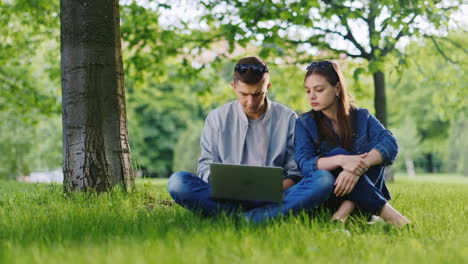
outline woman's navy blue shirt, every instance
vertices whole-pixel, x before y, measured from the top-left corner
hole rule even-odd
[[[356,155],[366,153],[373,149],[378,150],[382,156],[383,160],[382,164],[371,167],[366,173],[366,175],[382,193],[387,200],[391,198],[384,181],[384,167],[393,163],[398,153],[398,147],[395,139],[391,132],[384,127],[367,109],[357,108],[351,111],[353,119],[353,143],[350,150],[345,150],[341,144],[334,146],[328,142],[319,140],[318,126],[315,120],[314,116],[322,113],[311,111],[300,115],[296,121],[295,132],[295,159],[304,177],[317,170],[317,160],[321,157],[327,157],[347,153],[345,154]],[[331,127],[330,121],[322,114],[322,118],[326,119]]]

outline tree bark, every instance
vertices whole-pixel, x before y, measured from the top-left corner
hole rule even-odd
[[[426,170],[427,172],[431,173],[435,172],[435,169],[433,161],[433,157],[432,153],[428,153],[427,155],[426,153],[426,163],[427,161]]]
[[[98,192],[106,191],[117,184],[125,189],[133,188],[133,171],[131,166],[125,103],[125,96],[122,58],[121,53],[119,7],[118,0],[61,0],[61,57],[63,117],[64,187],[65,191],[87,190],[92,189]]]
[[[387,113],[386,106],[385,83],[385,74],[380,70],[374,73],[373,72],[374,88],[375,93],[374,98],[374,105],[376,113],[376,118],[381,122],[384,127],[387,127]],[[394,181],[394,176],[393,170],[389,166],[385,171],[384,178],[388,181]]]
[[[386,105],[385,84],[385,77],[383,72],[379,70],[379,71],[373,73],[374,87],[375,94],[374,99],[374,104],[376,112],[376,117],[386,128],[387,124],[387,116]]]

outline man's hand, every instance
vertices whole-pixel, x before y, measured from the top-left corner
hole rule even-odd
[[[341,162],[340,162],[342,169],[356,175],[361,175],[370,167],[368,163],[365,160],[366,156],[367,158],[367,153],[363,153],[365,154],[357,155],[345,155],[341,156]]]
[[[294,184],[295,186],[295,182],[291,179],[284,179],[283,182],[283,190],[285,190],[293,186]]]
[[[359,179],[359,176],[350,172],[343,170],[338,176],[335,182],[335,187],[334,194],[338,197],[340,197],[349,194],[353,189],[355,185]]]

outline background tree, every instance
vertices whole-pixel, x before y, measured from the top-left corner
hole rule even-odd
[[[207,112],[225,100],[224,93],[219,91],[226,87],[229,83],[222,81],[226,77],[219,72],[224,72],[225,63],[218,60],[207,59],[205,54],[206,48],[201,47],[202,35],[207,36],[213,33],[193,29],[188,32],[182,21],[163,24],[162,14],[167,13],[171,6],[161,3],[154,3],[146,5],[133,1],[122,6],[122,25],[123,57],[126,64],[125,71],[128,103],[129,131],[132,148],[132,159],[136,167],[143,172],[143,176],[160,177],[167,177],[172,174],[175,157],[175,149],[179,138],[191,123],[204,120]],[[196,160],[187,161],[196,164]]]
[[[132,185],[133,175],[130,159],[130,151],[128,139],[122,57],[121,52],[119,4],[117,0],[89,0],[85,1],[61,0],[61,28],[62,82],[64,160],[64,187],[66,191],[94,189],[99,192],[104,191],[115,185],[119,185],[126,188]]]
[[[430,36],[429,30],[425,32],[424,27],[431,27],[439,30],[447,28],[451,13],[457,10],[464,1],[366,1],[322,0],[318,1],[296,0],[263,1],[221,0],[211,0],[204,5],[212,12],[204,18],[212,24],[217,25],[231,43],[247,44],[251,40],[262,43],[264,48],[260,55],[272,54],[288,58],[295,57],[301,60],[310,61],[308,53],[315,49],[326,50],[352,58],[358,58],[366,60],[368,64],[367,70],[372,74],[374,85],[374,104],[376,116],[383,124],[387,126],[387,114],[384,66],[388,55],[398,53],[403,62],[405,56],[396,49],[397,45],[402,38],[409,36]],[[356,79],[365,70],[358,67],[355,72]],[[333,56],[327,53],[327,57]]]
[[[0,65],[0,132],[0,178],[15,178],[19,176],[28,175],[31,170],[52,166],[56,168],[60,166],[60,146],[61,138],[60,133],[54,133],[50,128],[56,128],[58,132],[59,127],[55,121],[60,119],[60,88],[59,84],[60,76],[58,63],[58,42],[59,34],[58,11],[58,3],[45,1],[17,0],[15,1],[0,1]],[[52,153],[38,153],[38,149],[48,150]],[[48,120],[54,120],[47,125]],[[33,18],[35,23],[30,23]]]
[[[220,13],[214,9],[204,21],[198,14],[203,14],[202,8],[193,8],[198,2],[186,2],[182,8],[180,1],[121,1],[121,31],[130,140],[132,147],[132,161],[145,176],[165,177],[187,165],[195,166],[199,155],[198,128],[194,124],[202,121],[209,111],[235,98],[229,85],[235,61],[240,57],[262,54],[270,66],[272,83],[269,96],[301,113],[308,110],[302,83],[305,63],[313,58],[336,57],[343,69],[351,92],[361,107],[372,108],[374,101],[373,78],[366,60],[339,55],[326,48],[313,47],[309,44],[284,43],[281,38],[286,36],[307,38],[315,29],[308,27],[302,32],[292,25],[285,30],[274,28],[274,23],[283,21],[276,9],[275,22],[258,21],[259,27],[264,28],[264,33],[255,35],[243,35],[241,19],[231,25],[223,24],[238,15],[227,2],[224,6],[225,22],[219,22]],[[0,2],[0,121],[0,178],[13,178],[33,172],[55,170],[62,165],[61,105],[60,90],[59,3],[42,0],[11,0]],[[405,150],[415,150],[415,139],[420,139],[417,150],[413,151],[416,171],[434,171],[462,173],[464,164],[463,131],[467,108],[466,69],[466,32],[460,30],[446,35],[412,38],[409,45],[400,45],[399,50],[389,53],[383,63],[389,100],[387,125],[399,138],[401,154],[395,168],[402,171],[406,165],[402,163]],[[346,48],[335,35],[326,34],[325,38],[333,47]],[[279,39],[263,43],[264,35],[271,37],[278,32]],[[350,26],[354,33],[360,33],[355,23]],[[182,10],[190,11],[192,16],[179,15]],[[218,23],[219,27],[209,27],[210,23]],[[358,53],[357,48],[344,51]],[[366,41],[365,34],[357,40]],[[238,32],[232,39],[231,31]],[[405,122],[408,116],[412,121]]]
[[[389,93],[392,103],[389,109],[390,117],[390,124],[397,130],[408,130],[400,135],[399,141],[408,143],[403,148],[417,150],[413,156],[417,166],[427,172],[435,172],[444,170],[453,171],[454,166],[443,166],[444,160],[447,161],[448,156],[452,157],[457,164],[458,160],[452,153],[462,153],[462,150],[456,150],[464,144],[449,144],[447,140],[453,133],[460,134],[450,127],[464,123],[468,114],[468,91],[467,87],[468,79],[465,73],[468,69],[468,62],[467,52],[458,47],[458,43],[466,43],[467,33],[462,31],[449,32],[447,37],[442,39],[438,38],[437,46],[430,38],[422,38],[409,44],[405,49],[408,58],[408,62],[403,72],[398,73],[398,69],[390,66],[395,63],[390,60],[387,70],[389,74]],[[415,128],[420,142],[417,146],[410,147],[414,142],[409,142],[407,137],[412,135],[406,123],[406,119],[411,119],[414,124],[410,125]],[[446,56],[440,53],[438,49],[442,50]]]

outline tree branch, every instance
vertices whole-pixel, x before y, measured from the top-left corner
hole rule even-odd
[[[447,61],[453,64],[457,64],[457,62],[453,60],[445,54],[438,44],[433,36],[428,36],[428,38],[430,38],[434,44],[437,50],[445,59]]]
[[[337,49],[331,47],[329,43],[325,42],[316,41],[310,40],[305,41],[295,40],[285,40],[285,42],[297,45],[298,44],[309,44],[325,48],[339,53],[343,53],[350,57],[355,58],[366,58],[361,55],[357,54],[352,54],[345,50]]]
[[[453,6],[451,6],[443,8],[441,8],[442,10],[447,11],[454,9],[458,9],[457,10],[461,7],[457,5]]]
[[[435,39],[439,39],[439,40],[448,42],[457,48],[461,50],[465,53],[468,53],[468,49],[464,49],[466,48],[461,44],[449,38],[441,38],[434,36],[432,36]],[[428,35],[427,35],[424,35],[424,37],[432,37]]]
[[[366,11],[362,8],[355,8],[361,12],[354,12],[350,10],[350,7],[343,5],[337,4],[336,1],[332,0],[323,0],[324,3],[331,6],[334,10],[341,9],[339,10],[344,10],[348,13],[352,13],[357,17],[361,19],[365,20],[365,17],[362,16],[361,13],[364,14],[365,12]]]
[[[386,23],[385,26],[384,24],[380,31],[380,33],[383,33],[387,27],[390,23]]]
[[[336,31],[328,29],[321,28],[319,27],[315,27],[315,26],[311,28],[322,31],[333,34],[336,34],[344,38],[346,37],[343,33]]]
[[[362,54],[358,57],[367,58],[365,59],[370,60],[371,57],[369,53],[365,51],[364,47],[361,47],[363,46],[359,44],[352,33],[351,28],[350,28],[346,18],[340,15],[338,17],[340,18],[341,22],[345,27],[347,31],[347,33],[344,37],[344,39],[349,40],[361,53]]]
[[[397,35],[391,43],[392,44],[390,44],[384,48],[383,49],[381,54],[384,56],[388,53],[395,48],[396,44],[399,40],[399,39],[407,34],[404,33],[405,29],[408,25],[413,23],[413,22],[417,16],[416,14],[413,14],[413,16],[410,20],[410,21],[404,24],[402,29],[399,31]],[[382,31],[379,32],[382,33]]]

